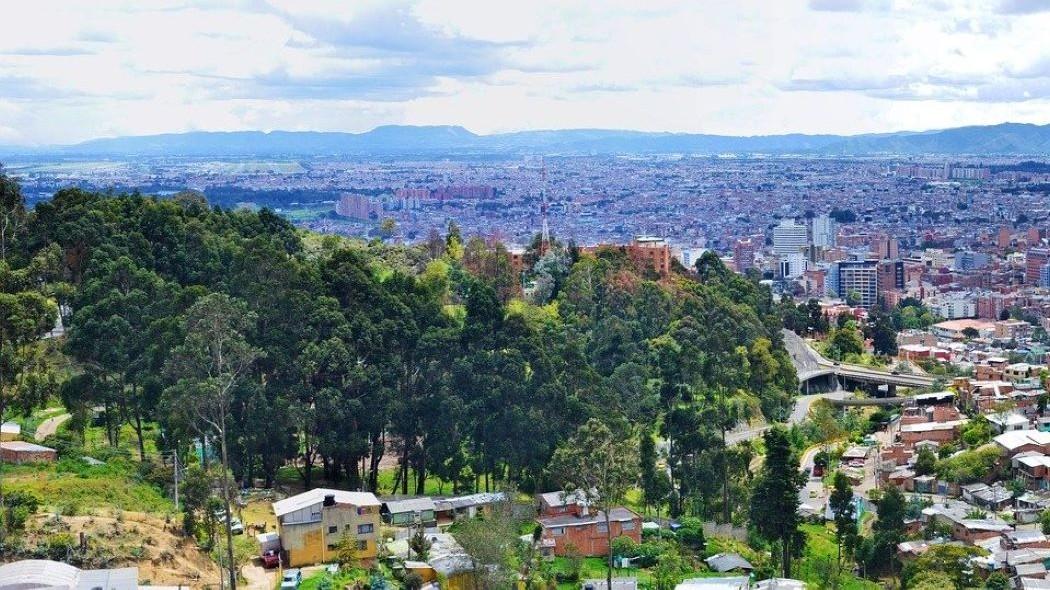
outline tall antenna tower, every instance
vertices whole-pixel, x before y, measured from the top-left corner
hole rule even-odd
[[[541,168],[541,212],[542,224],[540,250],[541,256],[547,253],[550,249],[551,241],[548,220],[547,180],[547,172],[545,162],[543,162]]]

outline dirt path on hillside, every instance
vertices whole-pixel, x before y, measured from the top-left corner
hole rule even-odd
[[[40,423],[37,428],[34,437],[38,441],[42,441],[48,437],[55,434],[59,426],[72,417],[67,413],[52,417],[47,419]]]
[[[254,562],[242,567],[241,573],[247,582],[245,586],[248,590],[272,590],[276,584],[276,570],[267,570],[257,563]]]

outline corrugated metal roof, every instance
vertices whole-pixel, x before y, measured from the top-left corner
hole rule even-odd
[[[81,571],[73,566],[63,563],[47,560],[23,560],[0,566],[0,590],[10,590],[28,588],[45,590],[50,589],[74,589]]]
[[[24,560],[0,566],[0,590],[93,590],[97,588],[108,590],[138,590],[138,569],[133,567],[129,568],[94,570],[81,570],[69,564],[47,560]]]
[[[280,516],[323,502],[325,495],[333,495],[337,504],[347,504],[355,506],[380,506],[380,503],[374,494],[367,492],[356,492],[317,488],[273,503],[272,507],[276,516]]]
[[[750,570],[754,568],[748,561],[738,554],[734,553],[722,553],[711,556],[705,560],[709,567],[714,570],[721,573],[738,569],[745,570]]]
[[[414,498],[399,500],[389,500],[382,503],[390,513],[394,514],[410,512],[416,512],[431,511],[435,510],[435,504],[434,500],[428,497]]]

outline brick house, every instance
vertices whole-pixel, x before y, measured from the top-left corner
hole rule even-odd
[[[582,556],[603,556],[608,554],[609,549],[608,540],[623,536],[629,537],[637,543],[641,543],[641,517],[629,509],[618,507],[610,509],[609,524],[611,535],[607,534],[605,513],[598,511],[590,511],[584,507],[577,514],[569,513],[558,516],[542,516],[536,520],[542,528],[542,547],[551,548],[554,555],[561,556],[565,555],[572,544]]]
[[[939,443],[951,442],[957,438],[961,426],[967,422],[966,420],[953,420],[945,422],[927,422],[914,424],[902,425],[899,432],[900,440],[906,447],[910,448],[920,441],[929,441]]]
[[[0,461],[7,463],[12,463],[16,464],[40,462],[54,462],[57,458],[57,453],[55,449],[32,443],[23,441],[5,441],[0,443]]]
[[[1010,462],[1015,470],[1017,477],[1024,481],[1028,490],[1045,490],[1050,489],[1050,457],[1038,452],[1025,452],[1014,455]]]
[[[1050,453],[1050,433],[1037,430],[1024,430],[1007,432],[996,436],[993,440],[1005,453],[1009,458],[1021,453],[1034,452],[1045,454]]]
[[[948,526],[953,539],[971,544],[987,539],[1000,537],[1004,533],[1011,531],[1015,528],[1008,523],[995,517],[985,518],[968,518],[967,514],[973,507],[961,502],[952,502],[944,504],[936,504],[922,510],[924,521],[934,521]]]
[[[537,495],[538,512],[541,517],[552,517],[568,515],[579,515],[586,506],[586,501],[581,493],[575,492],[554,491]]]

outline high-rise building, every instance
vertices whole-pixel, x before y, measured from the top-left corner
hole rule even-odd
[[[880,296],[891,291],[896,290],[903,289],[904,285],[904,265],[902,260],[884,260],[877,263],[877,291]]]
[[[1002,249],[1010,248],[1011,242],[1011,230],[1007,227],[1003,226],[998,230],[997,241],[997,246]]]
[[[381,203],[372,199],[370,196],[361,194],[345,194],[337,203],[335,209],[336,214],[345,217],[361,220],[374,220],[381,216],[383,211]]]
[[[801,277],[808,267],[808,261],[802,253],[797,253],[784,256],[779,259],[779,276],[786,279],[792,279]]]
[[[878,260],[895,260],[900,258],[899,249],[899,245],[897,239],[889,236],[881,236],[873,239],[871,246],[871,252]]]
[[[811,223],[812,225],[812,244],[817,247],[830,248],[835,246],[835,235],[836,233],[835,220],[828,215],[824,214],[813,218]]]
[[[989,255],[985,253],[975,251],[965,250],[955,253],[955,269],[961,271],[971,271],[987,267],[991,261]]]
[[[1040,278],[1041,269],[1048,264],[1050,264],[1050,249],[1044,248],[1031,248],[1026,252],[1025,267],[1025,283],[1031,285],[1038,285]]]
[[[773,252],[779,257],[798,253],[808,244],[808,231],[805,225],[798,224],[790,219],[784,219],[774,228],[773,235]]]
[[[755,244],[753,238],[742,238],[735,241],[733,252],[733,260],[738,272],[743,273],[754,266],[755,254]]]
[[[854,260],[837,262],[838,273],[837,293],[840,298],[849,300],[854,293],[858,298],[857,304],[862,307],[869,308],[876,304],[878,296],[878,268],[877,261],[871,260]]]

